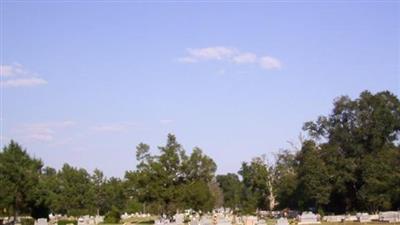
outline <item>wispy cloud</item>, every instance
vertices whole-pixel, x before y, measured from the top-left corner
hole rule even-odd
[[[98,132],[120,132],[128,130],[131,126],[132,127],[136,125],[132,123],[107,123],[109,124],[104,124],[98,125],[91,127],[92,130]]]
[[[169,119],[164,119],[160,120],[160,123],[163,124],[170,124],[174,122],[173,120]]]
[[[11,65],[0,65],[0,75],[3,79],[2,83],[3,87],[30,87],[42,85],[47,84],[47,81],[44,79],[39,77],[37,74],[26,69],[20,64],[16,63],[15,63]]]
[[[3,81],[4,88],[5,87],[31,87],[40,85],[47,84],[47,81],[41,78],[37,78],[34,77],[30,78],[20,78],[7,80]]]
[[[17,129],[17,133],[23,137],[24,138],[30,140],[42,142],[49,142],[53,141],[58,131],[74,126],[76,123],[73,121],[66,120],[66,121],[51,122],[39,123],[35,123],[27,124],[23,125]]]
[[[260,57],[259,62],[261,67],[265,69],[280,69],[282,66],[280,61],[275,58],[267,56],[265,56],[261,58]]]
[[[250,52],[242,52],[236,48],[220,46],[215,47],[197,48],[196,49],[190,48],[186,50],[187,54],[186,56],[178,59],[179,62],[184,63],[195,63],[207,61],[225,61],[230,62],[236,64],[254,64],[259,66],[263,69],[270,70],[278,69],[282,68],[282,64],[279,59],[269,56],[265,55],[261,56],[257,56],[257,54]]]

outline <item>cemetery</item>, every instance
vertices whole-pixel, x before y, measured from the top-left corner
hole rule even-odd
[[[126,171],[124,177],[106,177],[101,170],[96,169],[92,172],[65,163],[61,168],[57,169],[44,165],[41,160],[31,155],[18,143],[12,140],[0,152],[0,225],[110,225],[114,224],[133,225],[255,225],[360,224],[400,224],[400,153],[398,143],[400,135],[400,103],[397,97],[388,92],[373,94],[365,90],[357,100],[344,97],[335,100],[333,112],[336,114],[320,117],[317,121],[305,122],[304,129],[310,134],[327,140],[324,144],[310,138],[301,142],[301,147],[292,151],[279,152],[275,161],[271,163],[262,155],[242,163],[237,173],[217,174],[217,163],[197,146],[187,152],[174,134],[168,134],[165,145],[157,146],[156,151],[152,150],[148,144],[139,143],[136,148],[136,167]],[[353,123],[362,123],[343,135],[342,127],[349,126],[339,118],[352,117]],[[370,133],[367,129],[370,123],[381,124],[383,132]],[[387,113],[369,118],[370,121],[363,124],[369,109]],[[374,147],[359,136],[375,138]],[[323,133],[317,133],[318,127],[325,127]],[[351,163],[352,167],[342,169],[349,165],[344,163]],[[376,185],[385,188],[376,189]],[[346,182],[340,180],[344,176]]]
[[[392,211],[382,212],[378,214],[358,213],[355,215],[334,215],[322,216],[309,212],[303,212],[296,218],[260,216],[252,216],[248,215],[242,216],[237,215],[229,211],[223,212],[219,210],[207,213],[199,213],[189,209],[190,213],[178,213],[170,217],[163,215],[152,215],[148,213],[134,213],[130,214],[126,213],[122,214],[118,223],[104,223],[104,216],[93,216],[87,215],[78,217],[50,214],[48,218],[41,218],[34,220],[29,217],[19,217],[19,223],[16,225],[27,225],[24,221],[29,220],[33,221],[33,225],[119,225],[172,225],[297,225],[315,224],[332,225],[369,225],[400,224],[400,211]],[[0,219],[2,225],[11,224],[8,218],[4,217]],[[70,221],[66,223],[63,221]]]
[[[0,0],[0,225],[400,225],[400,0]]]

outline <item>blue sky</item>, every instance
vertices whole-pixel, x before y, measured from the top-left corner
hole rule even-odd
[[[46,165],[58,168],[65,162],[88,169],[100,168],[109,176],[123,176],[124,172],[135,168],[135,146],[141,142],[149,143],[155,153],[158,146],[164,144],[168,133],[174,133],[189,153],[193,147],[198,146],[218,163],[218,173],[237,172],[241,163],[264,153],[271,162],[279,149],[290,148],[288,141],[297,142],[303,123],[330,112],[333,99],[341,95],[357,97],[360,92],[367,89],[373,92],[388,90],[398,95],[400,91],[400,31],[399,20],[400,4],[393,1],[347,3],[331,1],[323,3],[308,1],[301,3],[290,2],[216,3],[140,3],[101,1],[82,2],[66,1],[55,3],[48,1],[2,1],[1,63],[3,94],[3,144],[12,138],[22,144],[31,154],[41,158]]]

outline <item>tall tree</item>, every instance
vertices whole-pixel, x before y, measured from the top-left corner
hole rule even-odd
[[[328,204],[331,190],[331,186],[329,182],[329,176],[328,171],[323,160],[321,159],[319,149],[313,141],[305,141],[301,150],[297,157],[299,162],[298,169],[298,190],[300,198],[299,199],[299,205],[301,209],[306,210],[310,208],[314,208],[318,210],[322,210],[322,207]]]
[[[264,157],[256,157],[249,163],[243,162],[239,173],[242,177],[243,186],[242,193],[242,207],[245,212],[249,212],[253,211],[257,209],[269,209],[269,191],[270,189],[268,185],[272,183],[268,180],[270,179],[270,172]]]
[[[296,190],[298,185],[297,174],[297,164],[296,155],[292,153],[287,150],[281,152],[277,155],[277,159],[276,164],[274,168],[274,175],[273,173],[274,179],[273,184],[276,194],[277,201],[277,205],[279,209],[291,208],[293,209],[298,207],[297,201]]]
[[[57,188],[55,191],[55,199],[54,197],[52,208],[54,212],[76,216],[88,214],[95,214],[97,210],[95,203],[95,199],[90,176],[86,170],[81,168],[82,169],[75,168],[65,163],[62,168],[57,175]]]
[[[235,209],[240,207],[240,198],[242,189],[242,185],[237,174],[231,173],[229,173],[225,175],[218,175],[216,178],[222,190],[223,194],[224,203],[224,207]]]
[[[0,205],[12,211],[13,211],[14,223],[15,223],[18,213],[22,212],[26,213],[31,211],[28,207],[29,202],[33,201],[34,192],[39,182],[39,177],[43,163],[39,159],[31,158],[27,153],[18,143],[11,141],[8,146],[4,147],[2,152],[0,152]]]
[[[103,172],[98,169],[95,169],[92,176],[90,177],[91,179],[94,197],[94,203],[96,207],[97,213],[98,215],[102,213],[102,215],[108,211],[107,209],[108,203],[106,200],[105,185],[107,181],[107,180],[104,175]]]
[[[182,210],[186,208],[193,208],[205,210],[210,210],[214,204],[211,192],[208,185],[214,176],[216,165],[212,159],[202,153],[202,151],[198,148],[193,149],[192,154],[188,156],[182,146],[176,141],[175,135],[169,134],[166,145],[159,147],[160,155],[151,155],[150,150],[148,145],[142,143],[137,146],[136,156],[138,161],[137,170],[126,173],[125,177],[127,181],[129,196],[137,196],[139,201],[143,203],[143,207],[152,212],[172,214],[178,210]]]
[[[366,196],[372,194],[386,196],[387,187],[392,183],[395,176],[389,176],[384,174],[385,166],[370,160],[385,157],[390,151],[399,152],[396,144],[400,135],[400,103],[398,98],[390,92],[386,91],[373,94],[367,91],[361,93],[359,98],[353,100],[346,96],[338,98],[334,103],[334,108],[329,116],[320,116],[317,121],[305,123],[304,128],[315,139],[324,142],[321,146],[323,157],[329,171],[333,188],[330,208],[338,208],[331,205],[344,205],[339,208],[345,209],[346,211],[369,208],[371,202],[375,202],[376,207],[380,207],[387,208],[389,201],[394,206],[396,201],[393,197],[389,200],[379,203]],[[381,168],[384,169],[377,174],[371,173],[371,168]],[[370,189],[379,182],[384,182],[378,186],[383,187],[378,190]],[[392,165],[390,169],[396,173],[398,167],[391,163],[386,165]],[[380,181],[374,178],[378,176],[387,177],[387,179]],[[344,202],[336,201],[343,198]]]

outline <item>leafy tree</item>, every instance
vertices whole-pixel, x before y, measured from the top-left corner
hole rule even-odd
[[[391,149],[387,150],[384,150],[367,155],[362,161],[363,172],[361,176],[364,183],[361,187],[359,194],[362,201],[366,203],[365,209],[369,211],[375,212],[379,210],[389,210],[396,207],[395,199],[395,195],[399,193],[400,165],[399,157],[400,153],[397,149]]]
[[[223,192],[224,206],[225,207],[233,209],[240,207],[240,198],[242,190],[242,185],[237,174],[231,173],[229,173],[225,175],[218,175],[216,178]]]
[[[121,216],[119,211],[117,207],[113,206],[112,205],[110,212],[109,210],[105,216],[104,221],[104,222],[110,224],[114,224],[119,223],[120,219]]]
[[[243,162],[239,173],[242,177],[243,186],[242,193],[242,207],[245,212],[253,212],[257,209],[261,209],[265,210],[269,208],[269,189],[268,185],[272,182],[269,182],[270,176],[270,172],[268,167],[263,157],[256,157],[249,163]]]
[[[126,193],[124,189],[124,185],[122,181],[118,178],[112,177],[104,183],[105,200],[104,202],[106,203],[106,207],[104,207],[105,211],[110,210],[111,210],[110,206],[114,206],[116,208],[120,211],[122,211],[126,206],[126,200],[127,198]]]
[[[210,209],[213,205],[212,196],[208,184],[214,176],[216,166],[212,159],[202,153],[199,148],[195,148],[190,156],[188,156],[182,146],[176,141],[175,135],[169,134],[166,145],[159,147],[160,155],[151,155],[149,146],[142,143],[137,146],[136,156],[138,161],[137,170],[128,172],[125,174],[128,196],[137,197],[139,201],[143,203],[143,208],[155,213],[165,213],[170,215],[174,213],[178,210],[182,210],[188,207],[202,209]],[[192,195],[196,192],[196,196]]]
[[[297,173],[297,164],[296,155],[286,150],[278,154],[276,164],[274,168],[274,180],[273,185],[276,192],[278,208],[281,209],[290,208],[294,209],[298,207],[297,200],[296,192],[298,184]]]
[[[397,145],[400,129],[400,102],[396,96],[387,91],[372,94],[367,91],[363,91],[358,99],[353,100],[346,96],[338,98],[334,103],[334,108],[330,116],[320,116],[317,121],[305,123],[304,128],[312,138],[323,142],[321,146],[322,157],[326,165],[332,185],[331,200],[328,208],[335,211],[342,209],[349,211],[363,209],[389,208],[397,204],[398,195],[397,188],[392,189],[395,194],[387,195],[387,189],[397,182],[393,181],[398,176],[398,166],[386,155],[391,155],[396,159],[396,155],[388,152],[399,152]],[[388,165],[383,165],[381,161],[373,161],[378,160],[389,160]],[[394,175],[386,174],[390,169]],[[389,179],[380,179],[384,177]],[[377,186],[381,187],[375,190]]]
[[[297,157],[299,162],[298,169],[298,182],[299,182],[297,191],[299,192],[299,205],[301,209],[306,210],[310,208],[321,210],[323,206],[327,205],[329,201],[331,186],[329,182],[329,174],[324,162],[319,155],[320,155],[318,148],[313,141],[305,141],[301,150]]]
[[[96,208],[94,194],[93,190],[90,176],[85,169],[78,169],[71,166],[65,163],[64,165],[57,175],[57,181],[58,183],[55,192],[52,208],[54,212],[76,216],[88,214],[95,214],[97,210]]]
[[[50,209],[54,196],[53,190],[55,190],[57,186],[57,172],[54,168],[48,167],[43,168],[39,178],[39,182],[38,183],[33,190],[33,199],[35,200],[30,201],[31,210],[31,214],[33,218],[37,219],[38,218],[47,218],[52,209]]]
[[[106,211],[107,204],[106,199],[106,194],[104,188],[104,186],[107,180],[104,176],[103,172],[98,169],[95,169],[92,176],[90,177],[93,185],[92,186],[94,194],[94,203],[96,207],[97,213],[98,214],[104,214]]]
[[[28,204],[34,200],[33,198],[35,190],[39,182],[39,177],[43,163],[39,160],[31,157],[28,154],[18,143],[11,141],[3,150],[0,154],[0,205],[13,212],[14,221],[15,223],[18,213],[27,213],[31,211]]]
[[[214,202],[213,208],[220,208],[224,206],[224,197],[223,192],[216,178],[213,178],[211,182],[208,183],[209,188],[212,198],[212,199]],[[212,208],[208,209],[211,210]]]

